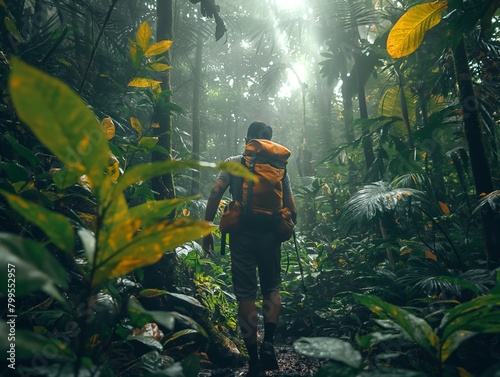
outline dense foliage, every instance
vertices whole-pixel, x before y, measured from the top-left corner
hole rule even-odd
[[[283,244],[283,307],[279,333],[291,335],[298,353],[326,360],[316,376],[497,376],[500,365],[498,346],[500,338],[500,206],[498,145],[500,58],[498,1],[443,2],[315,0],[284,8],[281,1],[167,1],[169,14],[156,13],[160,2],[128,0],[97,1],[1,0],[0,64],[2,96],[0,107],[0,240],[1,296],[0,347],[3,355],[15,355],[2,369],[4,375],[198,375],[200,358],[216,358],[213,348],[238,341],[228,256],[206,256],[196,239],[215,228],[200,220],[210,188],[219,168],[246,175],[242,167],[218,162],[241,150],[247,124],[259,118],[274,127],[274,139],[293,150],[289,170],[300,213],[296,239]],[[176,185],[171,198],[157,198],[165,175]],[[161,34],[163,19],[173,20],[173,42]],[[150,277],[160,269],[173,282],[167,286]],[[160,126],[166,118],[174,124],[168,139]],[[147,309],[158,298],[168,310]],[[159,176],[160,187],[150,183]]]

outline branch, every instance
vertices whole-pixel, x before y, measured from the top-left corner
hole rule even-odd
[[[107,13],[103,24],[101,28],[97,39],[92,50],[88,64],[80,85],[78,92],[80,92],[81,93],[85,84],[88,73],[95,57],[98,46],[107,24],[108,23],[111,16],[111,14],[118,0],[113,0]]]

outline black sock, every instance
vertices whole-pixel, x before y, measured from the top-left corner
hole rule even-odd
[[[268,322],[270,323],[265,323],[264,328],[264,337],[263,341],[265,341],[273,343],[274,339],[274,335],[277,325],[274,323],[272,323]]]
[[[258,352],[258,348],[257,343],[253,344],[246,344],[247,351],[250,359],[249,362],[249,364],[254,364],[258,362],[259,360]]]

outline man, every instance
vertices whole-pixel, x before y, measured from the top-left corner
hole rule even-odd
[[[281,243],[269,228],[261,229],[257,227],[230,234],[231,266],[233,280],[234,292],[239,304],[238,311],[238,322],[250,360],[247,377],[258,376],[265,376],[264,370],[277,370],[278,366],[273,344],[276,325],[280,314],[281,304],[280,290],[281,280],[281,254],[280,249]],[[228,186],[234,199],[236,191],[241,190],[242,180],[235,177],[226,172],[221,172],[216,181],[207,203],[205,220],[210,221],[214,220],[220,202]],[[256,269],[258,269],[261,290],[263,297],[264,336],[259,355],[257,341],[257,324],[258,320],[256,305],[257,284]],[[249,127],[247,132],[246,143],[253,139],[261,139],[272,140],[272,128],[264,123],[260,122],[253,122]],[[283,206],[291,211],[294,223],[296,219],[296,209],[288,175],[286,173],[282,181],[283,191]],[[209,234],[203,238],[203,249],[209,253],[213,250],[214,242],[213,235]],[[227,158],[227,161],[241,162],[242,155]]]

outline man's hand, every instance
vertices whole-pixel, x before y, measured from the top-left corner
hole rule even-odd
[[[203,250],[209,254],[213,254],[212,253],[214,249],[214,239],[212,233],[209,234],[203,237],[202,242],[202,246]]]

